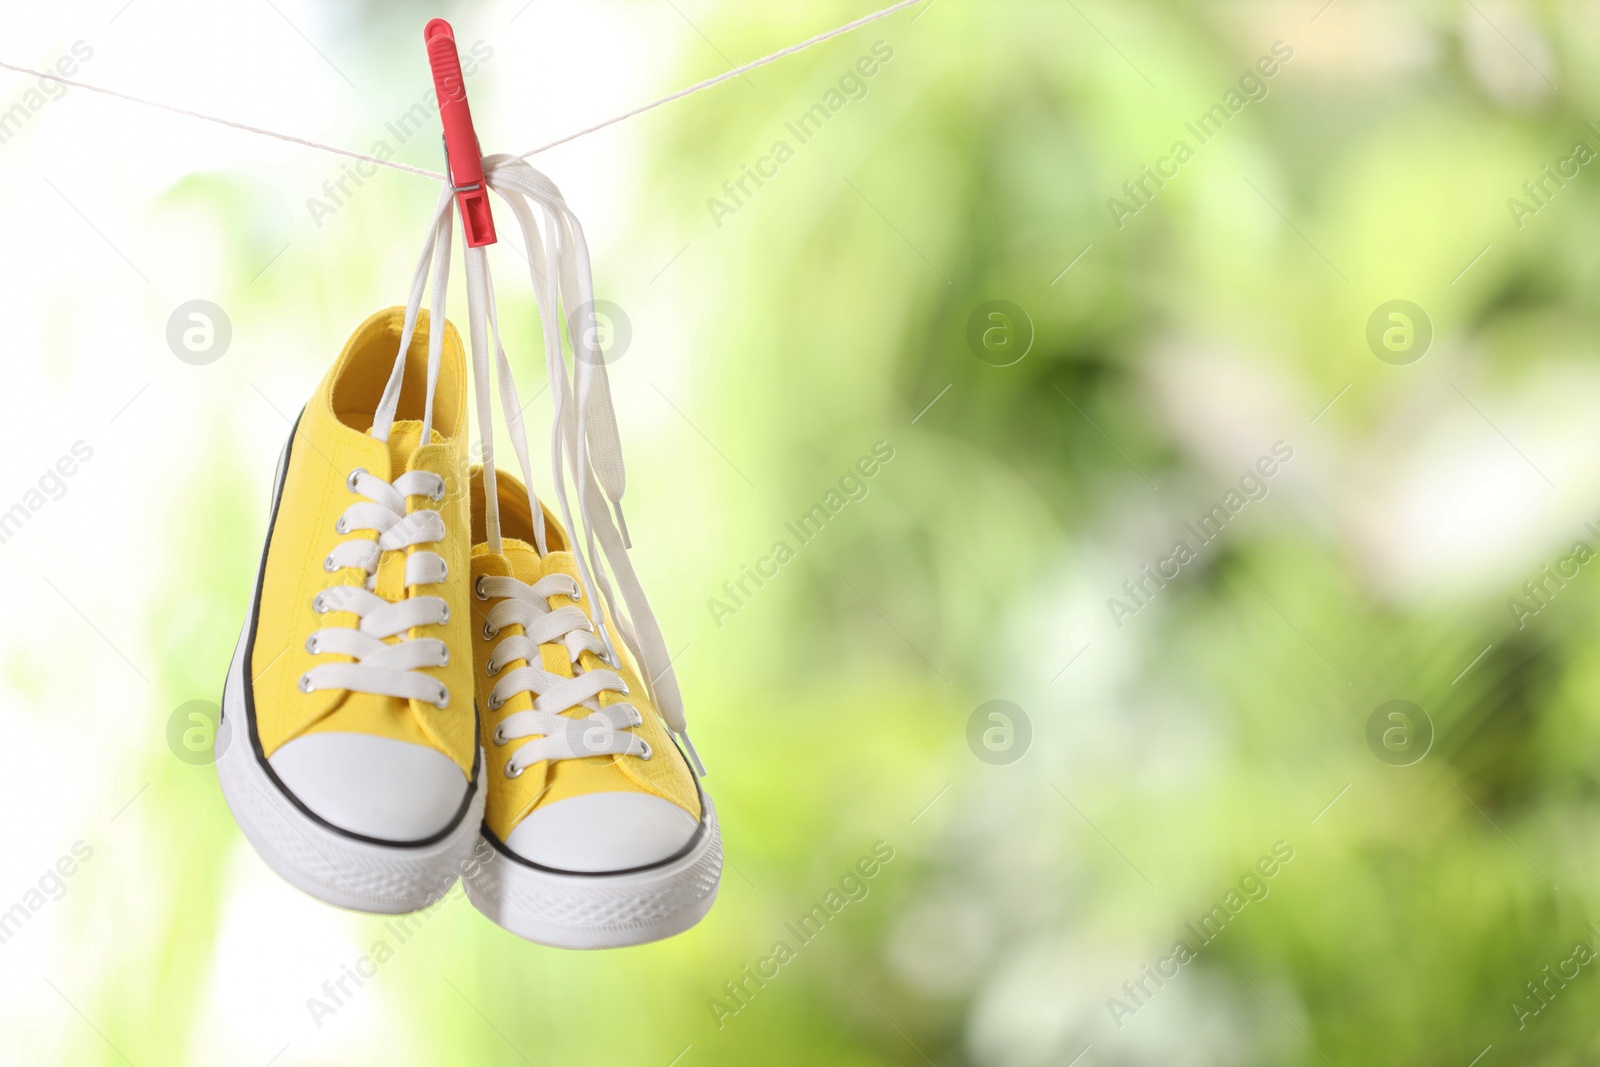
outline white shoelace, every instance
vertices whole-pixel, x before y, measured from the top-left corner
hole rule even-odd
[[[350,505],[335,524],[340,535],[373,530],[377,540],[359,539],[339,543],[323,562],[329,573],[352,567],[365,572],[363,584],[325,589],[312,603],[318,613],[347,611],[359,617],[357,628],[321,628],[305,642],[308,653],[350,655],[356,662],[316,665],[298,680],[302,692],[338,689],[426,701],[443,710],[451,701],[448,687],[417,669],[447,665],[451,654],[442,639],[407,637],[408,629],[448,622],[448,602],[437,596],[410,597],[394,603],[375,594],[377,573],[384,554],[444,540],[444,519],[437,510],[420,508],[407,514],[408,498],[422,495],[437,504],[447,491],[443,478],[424,471],[407,471],[389,483],[359,467],[346,480],[350,491],[366,499]],[[414,281],[397,357],[370,431],[375,440],[389,441],[430,258],[438,268],[434,296],[434,307],[441,312],[430,324],[425,413],[419,442],[432,440],[433,410],[441,357],[450,241],[450,194],[447,189],[438,206]],[[406,557],[405,587],[445,582],[449,571],[442,556],[432,551],[413,551]]]
[[[354,661],[315,665],[299,679],[302,692],[336,689],[426,701],[443,710],[449,703],[448,687],[418,669],[448,664],[450,651],[441,639],[404,637],[409,629],[448,622],[448,602],[437,596],[410,597],[393,603],[375,593],[379,564],[385,554],[443,540],[446,528],[439,511],[423,508],[407,513],[408,498],[421,495],[435,502],[442,501],[446,487],[440,475],[411,470],[390,483],[358,467],[346,481],[351,492],[365,499],[352,503],[335,523],[338,534],[377,532],[377,540],[357,539],[339,543],[323,562],[328,572],[351,568],[364,572],[363,584],[327,588],[312,603],[317,613],[348,612],[359,618],[358,627],[322,627],[307,637],[306,650],[313,655],[332,654],[352,657]],[[448,576],[447,564],[437,552],[424,550],[408,553],[403,584],[409,587],[443,582]]]
[[[488,614],[484,632],[491,637],[508,625],[519,625],[524,633],[503,638],[495,647],[485,668],[489,676],[501,675],[487,701],[489,711],[495,711],[520,692],[536,694],[532,710],[509,714],[496,728],[493,739],[500,745],[531,736],[538,738],[515,749],[503,772],[514,779],[535,762],[614,754],[652,758],[650,745],[628,730],[642,724],[642,717],[632,704],[620,701],[601,708],[597,696],[607,691],[628,695],[628,684],[612,669],[578,671],[571,678],[543,670],[540,645],[559,642],[575,665],[584,651],[606,658],[610,653],[581,609],[573,605],[552,609],[548,600],[555,595],[581,598],[580,583],[566,575],[552,574],[530,585],[511,577],[481,575],[474,588],[479,599],[498,601]],[[566,717],[562,712],[581,705],[591,710],[582,720]],[[506,665],[515,660],[527,661],[525,665],[506,672]]]
[[[528,164],[504,154],[483,159],[486,183],[509,204],[522,232],[541,321],[554,416],[551,437],[552,466],[561,518],[579,537],[572,550],[583,583],[569,592],[553,575],[530,586],[511,578],[486,578],[479,593],[503,601],[490,611],[494,631],[512,623],[528,628],[523,638],[509,637],[494,648],[492,662],[503,665],[517,658],[539,663],[538,645],[560,641],[567,648],[576,676],[570,679],[529,666],[510,672],[494,687],[495,708],[520,691],[535,695],[535,711],[510,715],[497,731],[497,741],[539,737],[517,748],[505,771],[513,777],[534,762],[613,753],[650,758],[649,746],[627,730],[639,724],[639,713],[623,701],[599,708],[600,692],[627,693],[609,633],[574,607],[549,610],[549,596],[598,588],[617,630],[640,664],[653,701],[701,777],[706,772],[688,736],[682,697],[660,628],[627,553],[629,541],[620,506],[626,480],[619,433],[602,352],[589,322],[595,312],[592,274],[583,229],[553,182]],[[502,553],[494,459],[492,379],[499,387],[502,412],[527,487],[538,553],[548,553],[542,506],[535,491],[522,408],[502,340],[485,249],[468,247],[465,255],[469,324],[478,423],[482,445],[488,550]],[[411,342],[432,258],[435,278],[429,340],[429,403],[424,425],[431,425],[432,394],[442,345],[446,288],[451,246],[453,192],[445,185],[411,287],[401,343],[402,357]],[[398,402],[402,367],[397,362],[373,429],[386,435]],[[601,657],[610,669],[581,670],[577,662],[585,649]],[[585,719],[570,719],[559,714],[581,705],[593,710]],[[574,526],[568,481],[577,488],[579,525]],[[487,342],[492,334],[495,356],[492,373]],[[542,231],[531,205],[537,204],[545,222]],[[569,378],[567,349],[573,353]]]

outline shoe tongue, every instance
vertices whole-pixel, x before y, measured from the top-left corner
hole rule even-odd
[[[410,468],[411,458],[422,442],[422,424],[420,420],[398,420],[393,423],[387,444],[389,467],[387,480],[392,482]],[[403,552],[387,553],[379,566],[375,591],[384,598],[393,601],[404,600],[406,556]],[[441,443],[443,439],[435,430],[431,436],[434,443]]]
[[[502,552],[511,566],[514,576],[530,584],[539,578],[556,573],[565,573],[577,578],[578,572],[572,554],[564,550],[554,550],[541,557],[534,546],[520,539],[504,538],[502,542]]]
[[[533,546],[519,539],[506,538],[502,539],[502,552],[511,567],[513,576],[529,584],[543,576],[545,570],[543,562]]]
[[[398,420],[393,423],[387,444],[390,466],[390,481],[407,471],[413,454],[422,442],[422,424],[420,420]],[[443,437],[435,429],[431,436],[432,443],[442,443]]]

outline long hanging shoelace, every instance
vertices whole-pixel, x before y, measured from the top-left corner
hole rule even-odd
[[[442,555],[419,547],[439,543],[445,536],[444,520],[438,510],[425,507],[407,511],[410,497],[424,497],[434,504],[443,500],[446,489],[443,478],[425,471],[408,471],[388,482],[359,467],[348,474],[347,487],[361,499],[347,507],[334,526],[341,535],[370,531],[378,537],[341,542],[326,557],[323,568],[330,573],[352,568],[362,572],[361,584],[326,588],[312,603],[317,613],[344,612],[357,616],[355,627],[323,627],[309,635],[305,648],[313,655],[331,654],[352,657],[350,662],[317,664],[303,674],[298,684],[302,692],[335,689],[426,701],[442,709],[450,703],[448,687],[420,670],[449,663],[449,649],[441,639],[406,636],[414,628],[445,623],[449,620],[448,602],[437,596],[410,597],[392,602],[376,593],[377,574],[384,554],[408,551],[403,583],[406,588],[443,582],[449,573]],[[371,430],[372,437],[387,442],[391,430],[429,257],[436,255],[441,268],[448,265],[450,232],[447,194],[435,216],[414,288],[401,347]],[[422,442],[430,441],[443,334],[443,319],[432,324]],[[441,269],[436,280],[435,304],[442,308],[447,270]]]
[[[503,599],[490,613],[489,633],[513,623],[524,627],[524,639],[509,638],[494,650],[491,668],[519,658],[536,662],[539,643],[564,643],[574,664],[583,650],[595,652],[608,666],[568,680],[532,667],[519,668],[498,681],[490,701],[496,709],[516,692],[536,693],[533,711],[509,716],[497,730],[496,742],[538,736],[515,752],[505,771],[512,778],[533,762],[614,753],[650,758],[649,746],[626,730],[638,724],[638,712],[621,701],[601,709],[596,699],[603,690],[627,695],[627,685],[615,671],[619,660],[597,608],[594,628],[577,608],[548,608],[551,595],[581,596],[581,589],[598,589],[614,624],[641,666],[651,697],[700,776],[706,772],[688,735],[682,697],[659,625],[628,555],[629,541],[621,507],[626,478],[619,431],[597,332],[589,325],[594,313],[592,270],[582,227],[551,179],[508,154],[483,158],[486,182],[511,208],[522,231],[541,323],[553,410],[551,457],[557,502],[566,527],[581,534],[572,548],[582,582],[569,590],[544,579],[530,587],[513,579],[486,579],[474,590],[481,599]],[[538,553],[548,552],[542,507],[535,491],[522,408],[500,332],[492,281],[484,248],[467,248],[465,255],[470,344],[480,434],[488,549],[502,552],[494,457],[492,381],[498,385],[503,416],[527,488]],[[445,185],[412,283],[400,345],[402,361],[412,339],[432,260],[434,283],[429,335],[428,398],[424,435],[431,426],[433,392],[441,356],[451,247],[453,190]],[[404,362],[397,362],[375,420],[373,434],[386,436],[398,402]],[[591,710],[587,719],[566,719],[560,714],[580,705]],[[568,483],[577,489],[578,524],[574,524]],[[491,373],[489,343],[492,336],[495,362]]]

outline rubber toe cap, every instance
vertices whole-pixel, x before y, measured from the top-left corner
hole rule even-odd
[[[608,792],[571,797],[536,809],[513,830],[504,844],[515,854],[542,867],[578,873],[609,873],[644,867],[662,862],[683,851],[696,834],[699,824],[687,811],[657,796],[630,792]]]
[[[421,842],[443,833],[462,810],[469,781],[457,764],[434,749],[390,738],[365,734],[329,732],[306,735],[287,742],[268,761],[274,773],[293,796],[322,820],[346,832],[398,845]]]

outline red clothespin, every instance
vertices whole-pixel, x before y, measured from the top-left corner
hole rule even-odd
[[[478,141],[470,111],[453,30],[447,20],[435,18],[426,25],[424,35],[440,111],[448,170],[459,208],[468,247],[479,247],[495,243],[496,237]]]

